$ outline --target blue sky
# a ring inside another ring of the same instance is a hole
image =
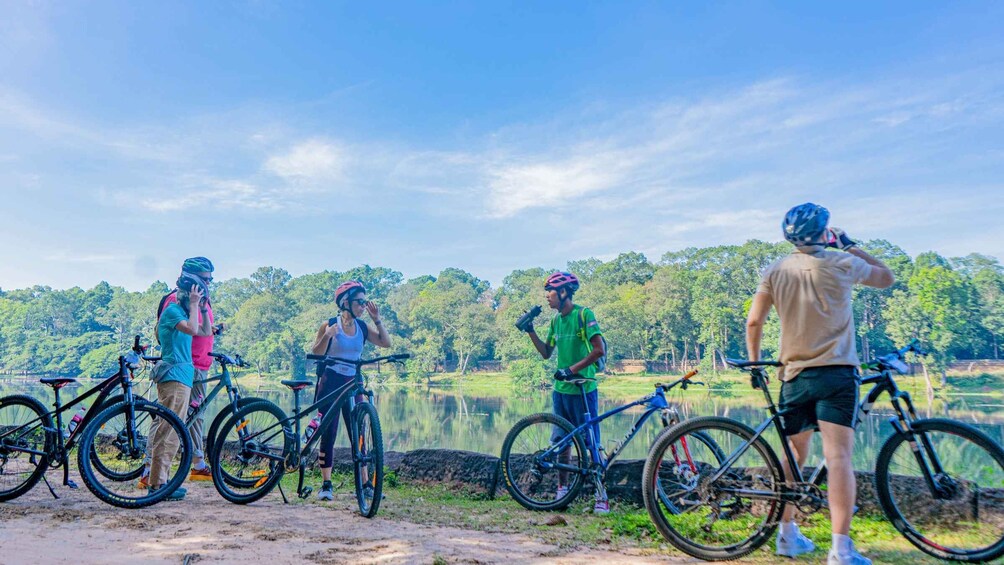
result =
[[[779,219],[790,205],[810,200],[830,207],[834,223],[856,238],[887,238],[914,254],[931,249],[950,256],[978,252],[1004,257],[1004,5],[996,3],[807,3],[615,2],[317,3],[259,1],[247,2],[9,2],[0,7],[0,238],[0,289],[39,284],[88,287],[103,280],[135,290],[174,276],[183,257],[206,254],[218,264],[217,278],[247,275],[259,265],[282,266],[295,275],[368,263],[416,276],[454,265],[497,283],[514,268],[559,267],[571,259],[641,250],[654,260],[670,249],[779,238]]]

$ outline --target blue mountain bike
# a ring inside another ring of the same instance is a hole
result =
[[[577,496],[586,481],[591,481],[601,497],[606,497],[604,478],[612,463],[650,417],[657,413],[666,429],[680,421],[678,413],[666,400],[665,392],[677,386],[684,389],[693,384],[704,384],[690,380],[696,373],[696,369],[671,384],[656,384],[654,392],[637,400],[594,417],[586,410],[583,424],[576,427],[565,419],[552,413],[539,413],[522,418],[508,433],[503,444],[501,456],[501,469],[508,492],[524,507],[531,510],[560,510],[566,508]],[[608,457],[596,440],[596,431],[600,422],[635,406],[645,406],[645,411],[635,422],[625,437],[613,446]],[[687,444],[681,444],[674,454],[679,465],[694,465]],[[695,436],[695,441],[705,442],[707,449],[724,456],[710,438]],[[589,382],[583,377],[564,380],[577,385],[585,401],[584,383]]]

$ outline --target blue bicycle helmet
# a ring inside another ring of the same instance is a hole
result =
[[[812,203],[806,203],[794,207],[788,211],[782,223],[782,230],[786,240],[797,246],[817,245],[822,244],[822,237],[826,229],[829,219],[829,213],[826,208]]]

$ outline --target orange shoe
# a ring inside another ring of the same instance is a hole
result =
[[[140,478],[136,486],[137,489],[149,489],[149,474],[143,474]]]
[[[193,468],[191,468],[189,480],[196,481],[212,481],[212,476],[211,469],[208,465],[201,470]]]

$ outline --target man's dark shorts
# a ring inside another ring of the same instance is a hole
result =
[[[593,419],[598,415],[598,391],[594,390],[585,394],[585,405],[581,394],[564,394],[552,390],[553,413],[568,420],[575,428],[585,423],[584,414],[587,409]],[[551,441],[556,442],[562,438],[563,432],[556,426],[552,432]],[[600,446],[600,430],[598,423],[593,425],[594,437]],[[588,434],[584,434],[583,439],[589,448]]]
[[[818,430],[818,420],[852,428],[856,425],[858,413],[859,377],[854,366],[823,366],[803,369],[793,380],[782,383],[779,404],[779,409],[791,411],[782,416],[782,425],[786,435],[793,435],[811,429]]]

